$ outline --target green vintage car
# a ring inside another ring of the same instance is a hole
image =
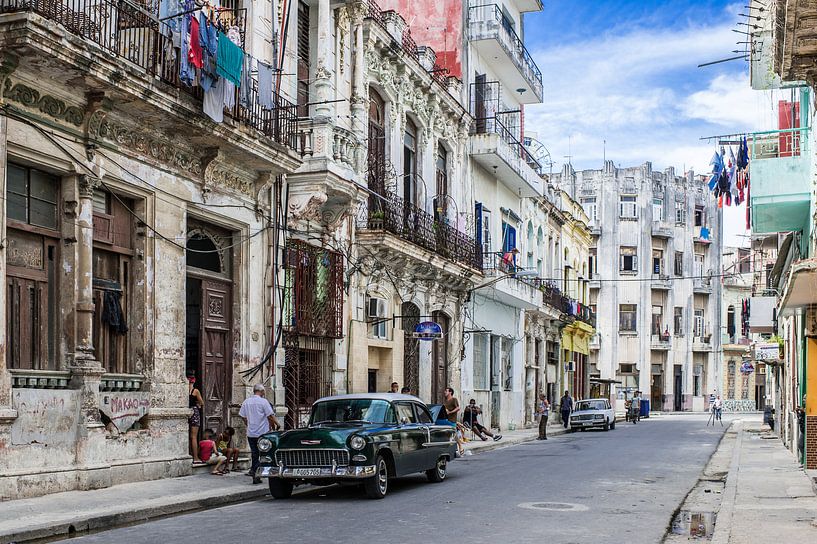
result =
[[[380,499],[386,495],[390,478],[424,472],[430,482],[441,482],[446,478],[447,463],[456,456],[455,427],[448,425],[436,425],[424,403],[414,396],[386,393],[382,394],[358,394],[333,396],[320,399],[313,404],[309,424],[304,428],[266,434],[257,441],[261,457],[256,476],[269,479],[270,494],[277,499],[289,498],[295,485],[307,483],[321,485],[352,483],[362,484],[369,498]]]

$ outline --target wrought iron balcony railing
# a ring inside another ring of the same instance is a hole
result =
[[[461,264],[482,271],[482,254],[475,239],[443,221],[439,221],[430,213],[415,204],[407,202],[392,191],[380,189],[379,193],[370,195],[369,199],[359,214],[358,223],[361,228],[388,232],[405,241],[410,242],[440,256]]]
[[[473,40],[490,39],[497,39],[539,97],[543,94],[542,74],[523,42],[514,29],[512,24],[503,13],[501,7],[496,4],[470,6],[468,14],[469,38]]]
[[[31,12],[61,25],[66,31],[94,44],[106,52],[132,64],[163,83],[179,89],[201,99],[200,88],[189,88],[179,81],[179,51],[173,47],[170,29],[167,23],[158,19],[158,3],[141,5],[127,0],[28,0],[0,0],[0,13]],[[279,145],[294,146],[297,123],[296,106],[276,93],[273,93],[273,109],[268,110],[261,107],[257,100],[257,81],[253,79],[249,107],[241,107],[237,94],[234,107],[229,113],[236,122],[254,128]],[[243,40],[246,9],[231,9],[220,9],[221,18],[225,17],[238,26]]]

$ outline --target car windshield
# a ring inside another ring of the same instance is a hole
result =
[[[596,410],[606,410],[606,405],[605,401],[601,400],[590,400],[588,401],[581,401],[576,404],[575,411]]]
[[[314,425],[322,423],[353,422],[388,423],[395,423],[394,414],[389,401],[374,399],[336,399],[317,403],[313,408],[310,424]]]

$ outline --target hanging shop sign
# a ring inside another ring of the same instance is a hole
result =
[[[742,363],[740,367],[740,372],[743,374],[750,374],[755,371],[754,367],[751,362],[747,360]]]
[[[755,345],[755,359],[759,361],[779,359],[780,357],[780,348],[778,343],[759,343]]]
[[[443,338],[442,328],[438,323],[431,321],[424,321],[417,324],[411,336],[416,339],[428,341]]]

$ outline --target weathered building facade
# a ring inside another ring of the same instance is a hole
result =
[[[591,308],[602,310],[597,313],[599,336],[591,343],[590,372],[608,380],[616,380],[619,398],[635,390],[641,391],[653,410],[703,410],[707,408],[708,392],[720,383],[720,291],[721,225],[716,203],[706,191],[705,181],[692,175],[676,176],[671,168],[663,172],[653,172],[649,161],[639,167],[619,168],[608,160],[603,169],[574,172],[568,164],[553,182],[576,198],[584,208],[589,218],[593,241],[588,260],[588,272]]]
[[[0,180],[5,197],[0,212],[0,275],[6,287],[2,292],[0,348],[0,498],[12,498],[190,473],[187,375],[196,377],[204,399],[202,428],[220,429],[236,420],[234,407],[248,392],[241,373],[257,364],[269,349],[273,297],[262,278],[269,278],[268,260],[275,238],[274,217],[282,176],[297,169],[300,159],[290,148],[296,125],[295,106],[273,91],[262,108],[254,76],[245,81],[246,101],[226,90],[218,97],[210,115],[204,115],[201,89],[180,82],[181,55],[157,6],[102,1],[92,5],[10,0],[0,3],[0,104]],[[253,7],[215,11],[207,24],[233,33],[232,46],[265,62],[273,62],[272,37],[259,18],[247,17]]]

